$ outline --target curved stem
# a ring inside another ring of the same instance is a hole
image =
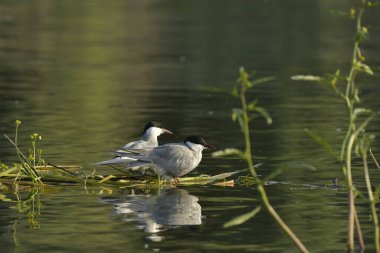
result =
[[[368,195],[370,201],[370,205],[372,214],[372,220],[375,227],[375,234],[374,238],[375,242],[376,252],[380,252],[380,232],[378,218],[375,203],[376,205],[376,200],[374,200],[370,178],[369,173],[367,159],[367,150],[365,150],[362,155],[363,165],[364,172],[367,189]]]
[[[246,90],[243,84],[240,91],[240,96],[243,113],[242,117],[243,119],[243,131],[245,138],[245,150],[244,155],[249,167],[250,172],[255,181],[259,183],[257,188],[261,196],[262,202],[269,213],[281,228],[293,241],[297,246],[301,252],[309,252],[302,242],[289,227],[281,218],[280,216],[273,207],[269,201],[269,199],[263,185],[262,185],[261,181],[257,175],[256,171],[253,164],[252,155],[251,157],[252,152],[250,135],[249,130],[248,108],[246,99],[245,94]]]
[[[364,252],[365,246],[365,245],[362,232],[361,229],[360,221],[357,214],[357,212],[355,209],[355,214],[354,214],[356,230],[359,242],[360,248],[361,251],[359,252]]]
[[[352,148],[355,140],[356,134],[352,134],[349,140],[349,142],[347,146],[346,163],[346,180],[348,191],[348,203],[349,207],[348,222],[348,231],[347,245],[350,252],[354,249],[354,226],[355,204],[355,197],[354,193],[352,175],[351,162],[351,158]]]
[[[380,169],[380,166],[373,153],[372,154],[372,149],[369,149],[370,154],[377,168]]]

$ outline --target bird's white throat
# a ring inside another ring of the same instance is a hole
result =
[[[163,133],[163,130],[161,128],[155,127],[151,127],[145,131],[144,136],[152,136],[157,137]]]
[[[142,137],[140,139],[154,144],[154,146],[157,146],[158,144],[157,137],[163,132],[161,128],[155,127],[150,127],[150,128],[146,130]]]
[[[192,150],[197,152],[201,152],[201,151],[206,148],[204,146],[200,144],[196,144],[189,141],[187,141],[186,140],[185,145],[188,147]]]

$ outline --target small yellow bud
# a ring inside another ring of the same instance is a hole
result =
[[[356,12],[355,8],[352,7],[350,11],[350,15],[353,19],[355,16]]]
[[[20,120],[16,120],[15,123],[17,126],[21,124],[21,121]]]

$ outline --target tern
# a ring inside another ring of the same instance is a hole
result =
[[[173,134],[172,132],[162,127],[161,123],[153,121],[146,124],[142,135],[139,140],[127,143],[118,150],[114,152],[116,153],[123,152],[123,149],[140,149],[158,147],[158,142],[157,137],[165,133]],[[135,160],[123,155],[117,155],[115,158],[108,160],[96,163],[96,165],[106,165],[124,163],[131,160]]]
[[[183,143],[171,143],[151,148],[135,149],[128,149],[120,154],[135,159],[135,161],[128,163],[128,166],[134,167],[137,166],[149,166],[153,167],[159,176],[166,180],[172,178],[177,182],[179,177],[187,174],[196,168],[202,160],[202,151],[205,149],[215,149],[215,147],[207,143],[202,136],[190,136],[185,139]]]

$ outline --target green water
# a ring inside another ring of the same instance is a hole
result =
[[[266,175],[279,166],[309,163],[318,169],[313,172],[300,166],[293,166],[266,188],[276,210],[312,252],[344,252],[346,240],[346,194],[344,188],[326,187],[341,174],[341,167],[305,135],[304,128],[309,128],[325,136],[337,151],[346,127],[346,112],[342,103],[327,89],[311,83],[291,81],[289,77],[299,74],[321,74],[349,68],[354,34],[353,20],[331,14],[331,10],[348,10],[353,4],[349,1],[258,0],[254,1],[99,1],[17,1],[3,0],[0,5],[0,131],[13,136],[15,119],[22,120],[20,139],[27,147],[30,133],[37,132],[43,136],[42,146],[46,160],[58,164],[78,164],[84,166],[83,172],[91,174],[94,163],[111,157],[110,151],[138,137],[147,121],[158,120],[176,134],[160,136],[160,143],[180,141],[187,135],[202,134],[208,142],[220,149],[228,147],[242,148],[244,144],[238,125],[231,122],[230,109],[240,104],[234,98],[209,91],[207,87],[232,88],[240,66],[257,71],[259,77],[274,76],[276,80],[258,87],[249,98],[257,98],[273,117],[273,124],[269,126],[260,118],[254,122],[252,131],[255,163],[262,162],[263,166],[258,169],[259,175]],[[111,188],[107,189],[78,186],[59,186],[17,195],[11,191],[0,193],[12,200],[21,199],[28,202],[18,208],[16,203],[0,201],[0,238],[1,252],[171,252],[249,252],[295,252],[296,248],[264,211],[245,224],[229,229],[221,228],[225,222],[256,207],[259,203],[256,190],[243,186],[230,187],[197,186],[145,191]],[[363,44],[367,62],[378,73],[380,66],[380,34],[379,9],[374,9],[365,15],[364,23],[370,23],[370,39]],[[216,174],[245,168],[244,163],[237,159],[211,158],[207,152],[201,164],[192,174]],[[364,105],[379,111],[379,74],[372,77],[359,77]],[[372,228],[367,204],[359,200],[358,209],[369,253],[373,251]],[[6,139],[0,139],[0,161],[10,164],[18,160]],[[375,119],[367,130],[379,136],[379,119]],[[357,186],[365,185],[360,168],[354,170]],[[380,181],[378,171],[370,164],[374,183]],[[372,150],[379,156],[380,146],[377,140]]]

